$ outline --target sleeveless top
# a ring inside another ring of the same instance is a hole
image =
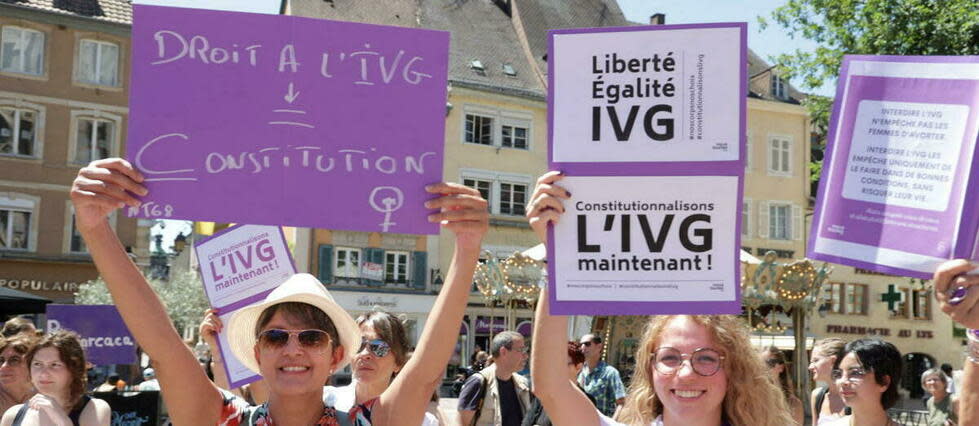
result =
[[[925,423],[929,426],[937,425],[940,426],[944,426],[947,419],[957,423],[957,414],[951,408],[952,395],[947,395],[941,402],[935,403],[934,401],[934,397],[928,399],[926,404],[928,411],[927,422]]]
[[[68,416],[74,426],[80,426],[79,419],[81,414],[91,399],[88,395],[83,395],[78,404],[76,404],[75,408],[68,413]],[[12,426],[20,426],[29,408],[28,404],[24,403],[18,411],[13,421]]]

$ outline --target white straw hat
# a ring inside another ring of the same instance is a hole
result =
[[[286,302],[301,302],[317,307],[325,313],[333,323],[338,333],[340,343],[344,348],[344,356],[335,367],[337,371],[348,364],[355,354],[361,343],[360,329],[350,315],[336,303],[320,281],[310,274],[300,273],[292,276],[269,294],[264,301],[248,306],[237,311],[230,318],[227,327],[228,332],[227,336],[232,352],[243,365],[256,372],[260,373],[254,353],[254,347],[256,343],[255,326],[263,311],[273,305]]]

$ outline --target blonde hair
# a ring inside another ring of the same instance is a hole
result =
[[[794,423],[781,391],[769,377],[767,370],[750,342],[748,330],[743,321],[735,316],[725,315],[689,315],[651,316],[636,354],[636,370],[629,389],[624,406],[616,420],[630,425],[643,426],[649,425],[656,416],[663,414],[663,406],[655,392],[652,377],[652,353],[658,344],[661,335],[673,319],[686,317],[706,327],[718,349],[725,355],[722,367],[727,375],[727,388],[722,405],[722,418],[733,425],[770,426],[782,426]]]

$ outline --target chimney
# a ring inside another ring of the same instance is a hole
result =
[[[661,13],[657,13],[650,16],[649,23],[651,25],[664,25],[665,23],[665,14]]]

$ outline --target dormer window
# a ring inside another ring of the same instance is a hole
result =
[[[781,99],[787,99],[787,89],[786,84],[784,79],[777,75],[772,74],[771,79],[771,93],[774,98]]]

